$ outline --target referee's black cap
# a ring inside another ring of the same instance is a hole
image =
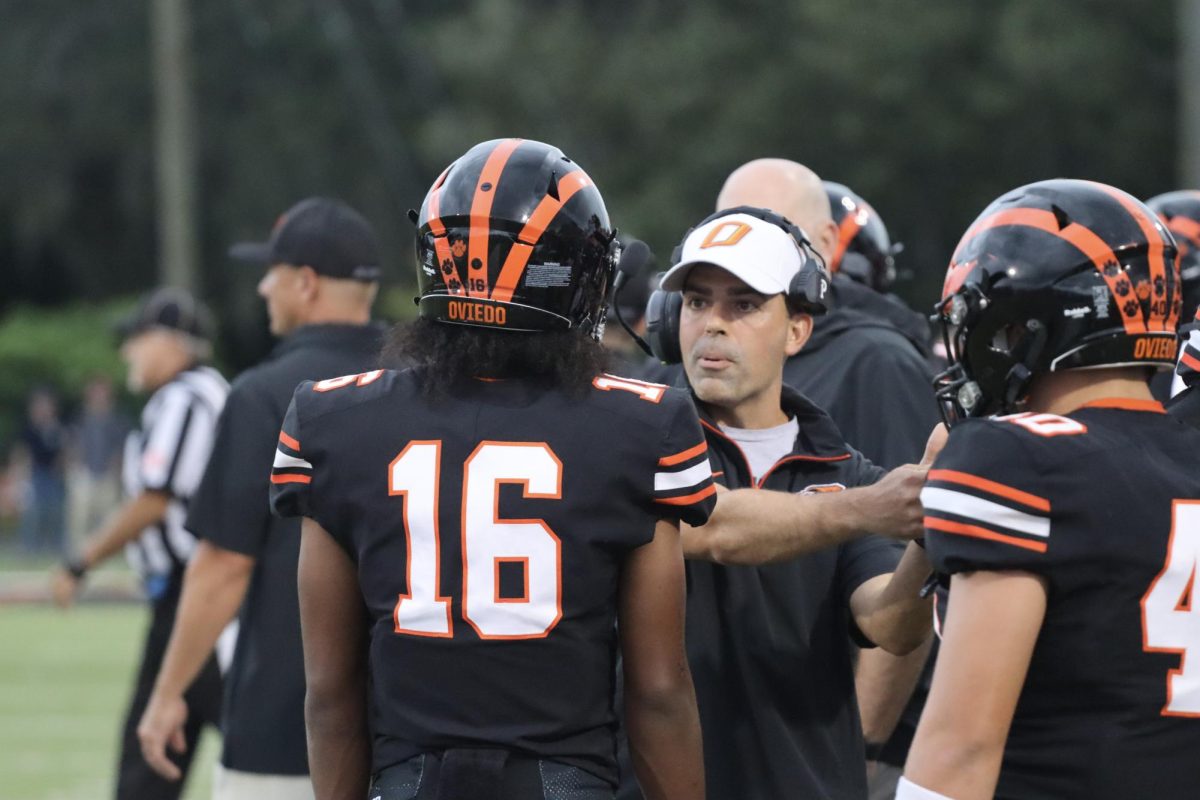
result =
[[[376,238],[370,223],[359,213],[342,201],[323,197],[310,197],[294,205],[278,218],[267,241],[237,243],[230,248],[229,255],[234,259],[265,266],[284,264],[295,266],[309,266],[319,274],[329,277],[370,282],[380,280],[381,269]]]
[[[145,331],[153,329],[166,329],[180,332],[205,341],[212,341],[215,328],[213,318],[207,307],[186,290],[173,287],[159,288],[145,296],[134,313],[117,324],[117,334],[122,341]]]

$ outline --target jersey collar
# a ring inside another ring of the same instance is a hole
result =
[[[1141,400],[1129,398],[1104,398],[1085,403],[1080,409],[1091,408],[1113,408],[1123,410],[1165,414],[1166,410],[1161,402],[1154,400]]]

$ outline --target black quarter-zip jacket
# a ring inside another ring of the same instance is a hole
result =
[[[688,561],[687,648],[702,720],[708,797],[718,800],[777,800],[783,798],[854,800],[867,797],[862,732],[855,695],[849,633],[867,645],[852,620],[848,603],[853,592],[867,580],[894,571],[903,547],[880,537],[868,535],[832,548],[767,566],[725,566],[703,561]],[[884,472],[846,444],[829,416],[797,392],[784,387],[782,409],[800,425],[794,449],[764,474],[755,487],[794,493],[837,490],[874,483]],[[745,455],[697,402],[716,480],[731,489],[754,487]]]

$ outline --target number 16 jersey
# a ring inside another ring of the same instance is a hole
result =
[[[299,386],[284,422],[272,477],[272,505],[277,514],[310,516],[327,530],[354,561],[370,627],[370,720],[376,771],[427,751],[453,747],[502,747],[521,755],[571,763],[616,784],[613,695],[618,581],[622,563],[632,550],[651,541],[659,518],[703,524],[716,501],[704,440],[691,399],[676,389],[603,375],[579,398],[522,381],[465,380],[447,398],[429,399],[420,392],[420,371],[379,371]]]
[[[1027,414],[957,423],[921,494],[930,559],[941,572],[1021,570],[1041,575],[1048,590],[1047,607],[1009,733],[996,795],[1005,800],[1130,800],[1134,798],[1177,800],[1200,797],[1200,597],[1196,596],[1200,547],[1200,432],[1163,412],[1161,405],[1149,401],[1113,400],[1088,405],[1066,416]],[[945,614],[954,615],[953,584]]]

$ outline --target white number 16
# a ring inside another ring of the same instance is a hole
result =
[[[461,526],[463,561],[462,616],[483,639],[517,639],[545,637],[562,617],[561,546],[559,538],[542,519],[503,520],[499,519],[499,486],[506,483],[522,485],[524,498],[561,499],[562,464],[546,443],[482,442],[464,463]],[[452,637],[451,598],[440,593],[440,546],[438,524],[441,441],[413,441],[389,464],[389,495],[404,496],[404,522],[407,550],[407,593],[400,596],[394,614],[396,633],[445,638]],[[500,596],[501,564],[516,563],[524,577],[524,593],[516,598]]]

